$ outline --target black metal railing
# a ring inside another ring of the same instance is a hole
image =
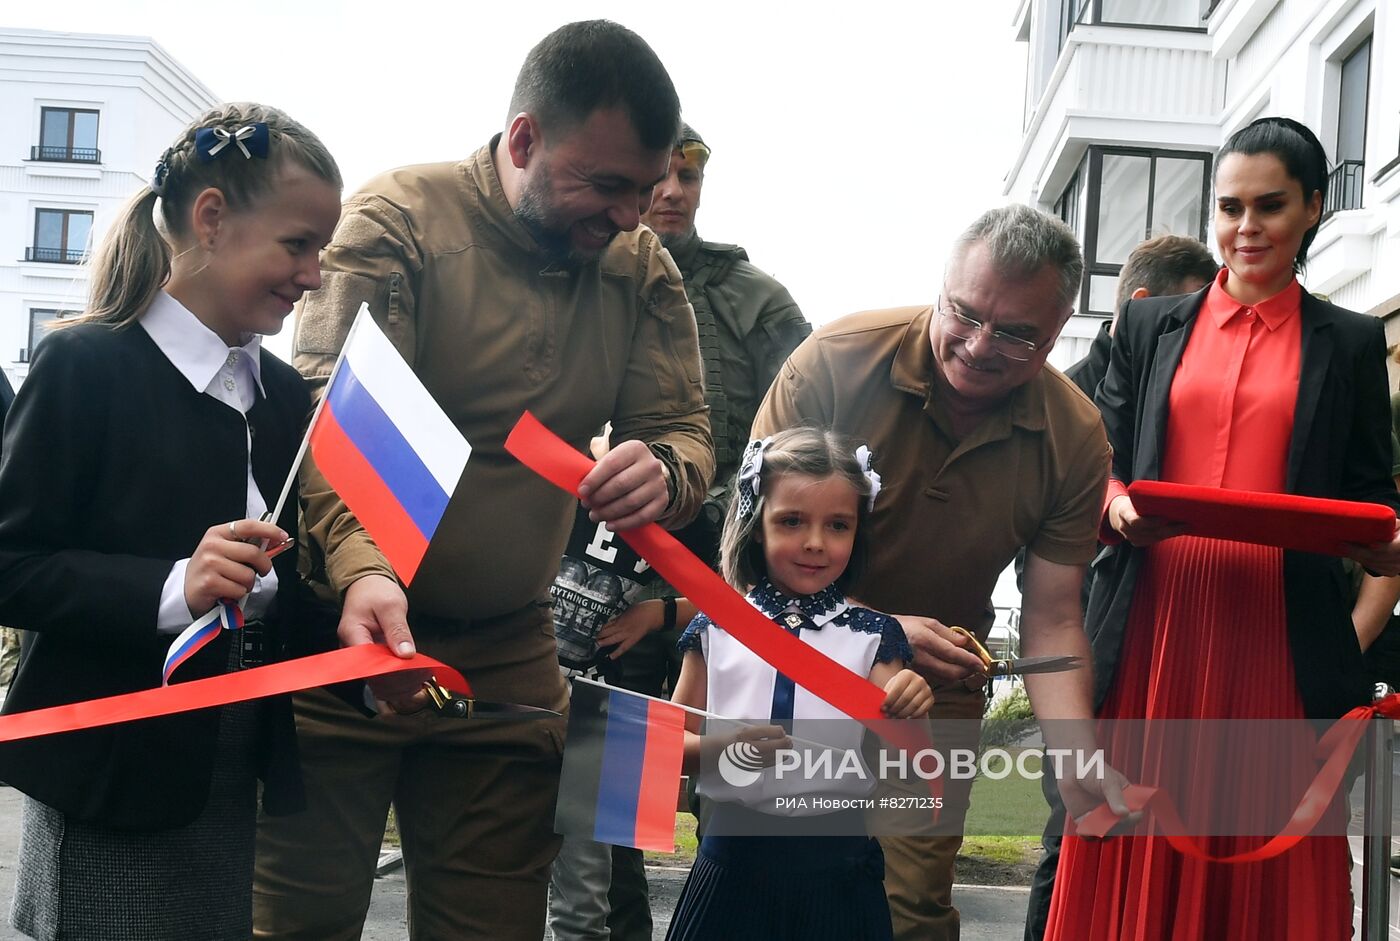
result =
[[[83,163],[101,163],[101,151],[97,148],[77,148],[64,145],[36,145],[31,147],[31,160],[38,161]]]
[[[1359,160],[1344,160],[1329,174],[1327,192],[1323,214],[1324,220],[1339,211],[1362,208],[1363,175],[1364,163]]]
[[[86,260],[86,252],[80,249],[71,249],[35,246],[25,248],[25,261],[67,264],[79,264]]]

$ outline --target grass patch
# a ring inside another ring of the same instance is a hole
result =
[[[973,782],[971,804],[964,828],[965,838],[956,862],[956,881],[966,884],[1001,885],[1028,885],[1040,858],[1041,851],[1040,838],[1049,814],[1038,780],[1022,776],[1014,763],[1012,773],[999,780],[982,774]],[[1031,774],[1041,769],[1041,758],[1036,748],[1024,761],[1024,769]],[[1012,746],[1005,749],[1015,763],[1025,749]],[[994,770],[1001,771],[999,762],[994,764]]]
[[[668,866],[688,866],[693,862],[698,846],[696,834],[696,818],[688,812],[677,812],[676,817],[676,832],[675,836],[676,850],[670,853],[663,853],[652,851],[643,852],[645,864]]]
[[[1040,780],[1023,777],[1013,764],[1013,773],[1000,780],[981,775],[974,782],[971,794],[971,807],[963,830],[969,837],[986,835],[1030,839],[1037,844],[1050,812],[1041,792]],[[1041,758],[1037,749],[1032,749],[1032,754],[1025,759],[1024,768],[1033,774],[1041,769]],[[1007,749],[1014,762],[1025,749],[1012,747]],[[994,763],[994,770],[1000,771],[1000,761]]]
[[[1038,838],[998,836],[971,836],[965,838],[955,864],[955,879],[958,883],[981,885],[1028,885],[1039,861],[1041,848]]]
[[[993,836],[965,836],[959,855],[977,858],[988,862],[1010,865],[1039,862],[1040,840],[1023,837]]]

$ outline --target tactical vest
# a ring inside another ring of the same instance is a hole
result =
[[[746,441],[734,442],[729,419],[730,411],[723,381],[723,358],[720,344],[718,324],[706,291],[707,287],[721,283],[743,252],[738,246],[702,242],[696,259],[703,262],[693,275],[685,274],[685,288],[695,314],[701,355],[704,368],[705,398],[710,410],[710,423],[714,443],[716,467],[727,469],[737,465]]]

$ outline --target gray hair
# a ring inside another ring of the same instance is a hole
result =
[[[1060,303],[1071,308],[1083,283],[1084,263],[1079,243],[1072,230],[1060,219],[1020,204],[1012,204],[987,211],[968,227],[956,240],[948,262],[949,270],[960,263],[970,247],[979,243],[985,246],[998,272],[1008,278],[1027,278],[1035,276],[1047,265],[1053,266],[1061,278]]]

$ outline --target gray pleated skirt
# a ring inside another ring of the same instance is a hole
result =
[[[244,941],[251,937],[251,899],[257,796],[255,757],[258,702],[248,702],[222,707],[209,802],[199,818],[182,828],[151,832],[114,830],[68,818],[61,812],[28,797],[24,800],[15,893],[10,924],[28,936],[44,941]]]

